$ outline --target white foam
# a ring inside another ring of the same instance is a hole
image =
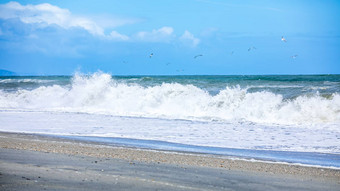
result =
[[[10,110],[0,111],[0,131],[35,133],[61,135],[86,136],[130,138],[148,140],[154,140],[193,145],[208,146],[227,148],[236,148],[262,150],[293,151],[310,152],[318,152],[340,154],[340,149],[337,137],[340,133],[340,130],[331,130],[330,128],[314,129],[307,126],[269,126],[252,124],[215,122],[203,122],[183,120],[171,120],[151,118],[119,117],[104,115],[75,113],[20,111]]]
[[[0,83],[44,83],[53,82],[56,80],[52,80],[36,79],[2,79],[1,81],[0,79]]]
[[[292,100],[284,100],[282,95],[272,93],[267,91],[255,92],[247,92],[247,88],[233,87],[227,87],[219,92],[217,95],[211,95],[206,91],[193,85],[184,85],[176,83],[164,83],[160,85],[145,87],[135,84],[127,84],[113,80],[109,74],[97,73],[90,76],[75,75],[72,82],[71,86],[61,86],[57,85],[49,86],[44,86],[31,90],[19,90],[15,92],[8,92],[0,91],[0,108],[5,109],[9,109],[42,111],[81,112],[97,114],[105,114],[119,116],[132,116],[177,119],[202,120],[217,120],[231,122],[252,122],[260,124],[265,124],[294,125],[298,124],[309,125],[314,128],[322,128],[326,126],[333,128],[339,128],[340,120],[340,95],[336,92],[328,99],[318,95],[317,93],[311,96],[300,96]]]
[[[301,88],[304,86],[296,85],[251,85],[246,87],[249,89],[252,88]]]

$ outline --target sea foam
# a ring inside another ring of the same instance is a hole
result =
[[[19,89],[16,91],[7,92],[0,89],[0,109],[7,109],[45,111],[72,112],[79,112],[120,116],[129,116],[174,119],[203,120],[212,120],[234,122],[250,122],[268,124],[290,125],[293,124],[340,124],[340,94],[334,93],[329,97],[325,98],[317,93],[310,95],[301,95],[291,99],[284,99],[282,95],[268,91],[249,92],[247,88],[242,88],[239,86],[227,86],[215,95],[211,95],[208,91],[191,84],[165,83],[159,85],[147,86],[143,86],[137,83],[128,83],[120,82],[112,78],[111,75],[103,73],[96,73],[89,76],[79,74],[74,76],[71,84],[62,86],[62,85],[41,86],[32,90]]]

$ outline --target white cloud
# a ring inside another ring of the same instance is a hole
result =
[[[107,16],[103,19],[98,19],[98,17],[78,16],[73,14],[67,9],[65,9],[46,3],[34,5],[30,4],[26,5],[22,5],[17,2],[10,2],[5,4],[0,4],[0,19],[18,19],[22,22],[28,24],[35,24],[42,28],[51,25],[56,25],[65,29],[70,29],[75,27],[80,28],[95,36],[100,37],[101,39],[117,41],[132,41],[139,42],[137,41],[154,42],[163,42],[167,43],[172,42],[181,41],[191,46],[197,46],[201,41],[188,31],[185,31],[183,35],[178,38],[174,33],[174,28],[167,26],[149,31],[141,31],[130,37],[114,30],[109,33],[105,33],[105,29],[112,28],[126,24],[131,24],[138,21],[133,19],[117,19]],[[3,33],[0,28],[0,35]],[[90,19],[95,18],[97,19]]]
[[[146,31],[138,32],[136,35],[136,37],[138,40],[156,42],[167,42],[171,41],[174,37],[173,32],[174,31],[172,27],[166,27],[166,26],[159,29],[155,29],[150,32],[144,32]]]
[[[128,18],[124,17],[124,18],[119,17],[108,14],[98,14],[100,15],[95,15],[87,16],[90,18],[95,21],[100,26],[104,28],[113,28],[126,25],[133,24],[143,21],[141,19],[133,18]]]
[[[183,42],[188,44],[194,47],[195,47],[200,43],[200,39],[197,38],[192,34],[188,31],[186,30],[182,36],[181,35],[180,40],[184,41]]]
[[[115,31],[112,31],[108,37],[109,38],[113,40],[116,40],[125,41],[129,40],[129,37],[125,35],[119,33]]]
[[[63,9],[53,5],[46,3],[35,5],[22,5],[17,2],[10,2],[6,4],[0,5],[0,18],[3,19],[14,19],[12,18],[20,19],[21,22],[28,24],[41,24],[42,27],[48,25],[54,24],[59,26],[65,29],[69,29],[73,27],[78,27],[83,29],[87,31],[92,35],[97,36],[104,37],[108,39],[119,40],[126,40],[129,38],[127,36],[119,34],[118,32],[112,31],[110,35],[105,35],[104,28],[99,25],[91,19],[87,17],[82,17],[73,15],[68,9]],[[122,25],[123,20],[121,19],[116,22],[111,21],[111,26],[114,22],[118,25]],[[126,21],[131,22],[132,21]]]
[[[5,19],[18,18],[24,23],[31,24],[35,23],[40,24],[49,24],[47,25],[55,24],[63,28],[68,29],[72,27],[78,27],[82,28],[86,30],[91,34],[95,35],[104,36],[104,29],[97,25],[96,23],[89,19],[84,17],[79,17],[73,16],[69,10],[60,8],[56,6],[46,3],[35,5],[28,5],[24,6],[16,2],[10,2],[0,6],[0,18]]]

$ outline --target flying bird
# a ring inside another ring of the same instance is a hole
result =
[[[253,47],[248,48],[248,51],[255,50],[257,48],[253,46]]]
[[[290,57],[293,59],[297,58],[297,56],[299,55],[294,55]]]
[[[151,53],[149,57],[151,58],[153,55],[153,53]]]
[[[229,54],[232,55],[234,54],[234,51],[233,51]]]
[[[194,57],[195,60],[196,58],[204,55],[200,54],[195,56]]]
[[[286,42],[288,41],[282,36],[281,41]]]

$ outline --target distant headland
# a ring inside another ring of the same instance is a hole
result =
[[[12,76],[16,75],[16,73],[11,71],[5,70],[0,69],[0,76]]]

